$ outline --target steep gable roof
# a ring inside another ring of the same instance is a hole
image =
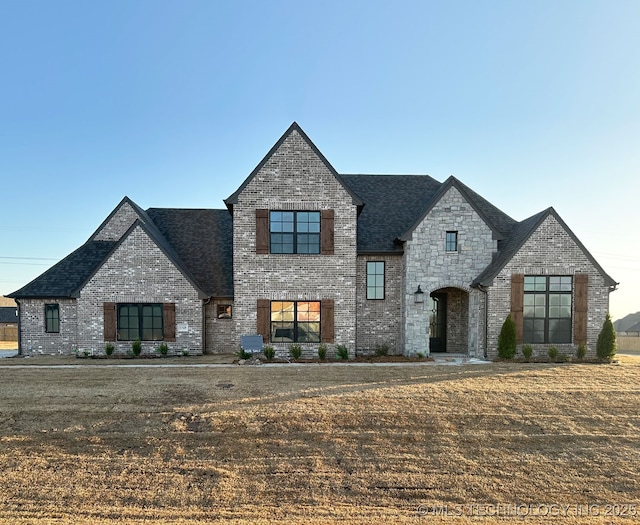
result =
[[[235,192],[226,199],[224,201],[228,209],[232,211],[233,205],[237,204],[239,196],[247,186],[292,133],[297,132],[314,152],[329,171],[338,181],[352,197],[353,204],[360,207],[364,204],[361,198],[351,190],[351,188],[344,182],[342,178],[297,123],[294,121],[281,137],[249,175]]]
[[[433,208],[440,200],[452,187],[457,189],[483,220],[492,231],[495,239],[503,239],[510,231],[517,222],[455,178],[451,176],[444,182],[433,196],[428,205],[408,229],[399,235],[399,239],[403,241],[409,240],[413,231],[425,218]]]
[[[549,216],[553,216],[570,237],[581,250],[587,258],[604,278],[607,286],[613,287],[618,284],[609,276],[552,207],[550,207],[516,224],[508,237],[503,243],[493,260],[481,274],[473,281],[472,286],[490,286],[493,280],[514,256],[531,236]]]

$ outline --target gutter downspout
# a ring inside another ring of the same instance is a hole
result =
[[[17,305],[18,328],[18,356],[22,356],[22,342],[21,321],[21,307],[20,303],[18,299],[14,299]]]
[[[202,305],[203,305],[202,312],[202,354],[205,355],[206,351],[206,343],[207,339],[206,330],[206,307],[211,301],[213,297],[209,297],[205,300],[203,300]]]

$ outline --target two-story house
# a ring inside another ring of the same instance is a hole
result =
[[[85,351],[102,352],[108,342],[124,354],[140,338],[145,352],[151,352],[164,340],[172,352],[209,353],[238,351],[241,335],[257,334],[282,353],[295,342],[311,357],[323,342],[331,353],[339,343],[353,354],[372,351],[381,345],[407,355],[443,352],[495,358],[499,331],[509,312],[516,322],[518,343],[529,343],[541,354],[552,344],[567,352],[583,342],[594,356],[596,339],[608,309],[609,294],[617,286],[551,207],[518,223],[452,176],[442,183],[424,175],[347,175],[338,173],[295,122],[225,203],[226,209],[142,209],[126,196],[83,246],[11,296],[19,303],[20,345],[22,354]]]

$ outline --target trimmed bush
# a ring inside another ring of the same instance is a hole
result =
[[[161,343],[157,349],[156,350],[162,357],[166,357],[168,355],[168,351],[169,349],[166,343]]]
[[[385,344],[380,344],[376,346],[375,350],[375,354],[378,356],[387,356],[389,351],[389,345]]]
[[[577,352],[577,358],[580,359],[584,359],[586,356],[587,351],[587,347],[584,343],[580,343],[578,347]]]
[[[105,346],[105,353],[107,356],[111,356],[114,352],[115,348],[113,344],[109,343],[108,342]]]
[[[318,350],[318,356],[320,360],[325,360],[327,355],[327,345],[323,343],[319,345]]]
[[[264,347],[263,352],[265,356],[266,359],[270,361],[274,359],[275,355],[275,349],[271,346],[269,345]]]
[[[142,349],[142,344],[140,339],[137,339],[131,343],[131,351],[133,355],[133,356],[137,357],[141,355]]]
[[[251,358],[252,356],[252,354],[248,352],[247,352],[241,347],[239,351],[236,354],[237,357],[241,360],[247,360]]]
[[[548,355],[550,359],[555,361],[558,357],[559,354],[558,349],[556,346],[550,346],[548,350]]]
[[[289,350],[291,357],[295,360],[296,360],[300,358],[302,354],[302,349],[301,345],[297,344],[292,344],[290,345],[289,346]]]
[[[344,345],[337,345],[336,348],[336,358],[344,360],[348,360],[349,359],[349,355],[348,348]]]
[[[533,352],[532,346],[528,344],[526,344],[522,346],[522,353],[526,361],[528,361],[531,359]]]
[[[512,359],[515,357],[517,349],[516,338],[516,328],[515,323],[509,313],[502,326],[498,341],[498,356],[502,359]]]
[[[603,326],[598,336],[596,350],[597,356],[600,360],[607,361],[611,361],[616,354],[617,348],[616,334],[609,313],[607,313]]]

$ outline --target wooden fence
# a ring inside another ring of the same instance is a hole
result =
[[[630,351],[628,350],[640,351],[640,337],[636,336],[624,335],[617,334],[617,346],[618,350],[623,351]]]
[[[6,323],[0,323],[0,341],[4,341],[17,342],[18,340],[18,329],[17,324],[11,323],[12,324]]]

